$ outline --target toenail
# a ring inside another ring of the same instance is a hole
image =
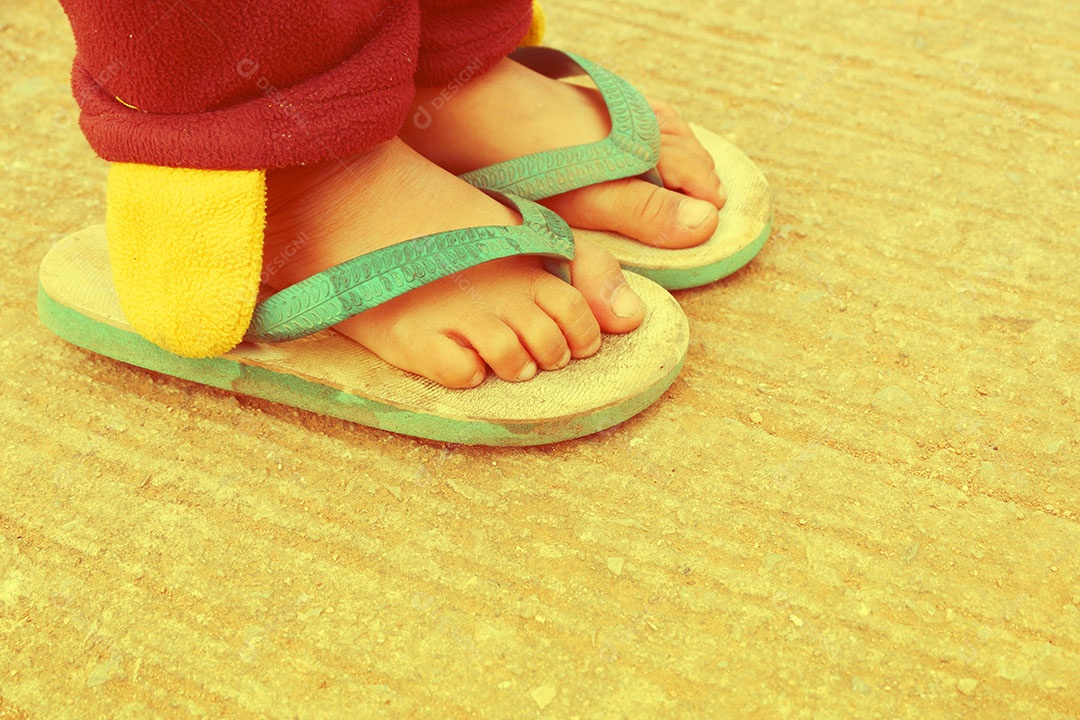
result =
[[[530,380],[536,375],[538,370],[537,366],[534,362],[530,362],[519,374],[515,379],[515,382],[520,382]]]
[[[569,348],[567,348],[562,356],[556,363],[554,367],[557,369],[560,369],[568,365],[571,359],[572,354]]]
[[[703,224],[711,215],[716,209],[714,205],[704,200],[689,199],[682,202],[679,212],[679,220],[681,225],[688,229],[695,229]]]
[[[585,350],[580,357],[589,357],[593,355],[598,352],[602,343],[602,339],[599,335]]]
[[[468,385],[468,387],[475,387],[481,384],[486,377],[486,373],[484,370],[480,370],[473,376]]]
[[[616,289],[611,305],[612,312],[619,318],[630,318],[638,316],[645,308],[640,298],[627,284],[623,284]]]

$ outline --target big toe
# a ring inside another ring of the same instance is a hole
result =
[[[584,229],[613,231],[653,246],[664,248],[683,248],[696,246],[708,240],[715,232],[719,219],[719,211],[712,202],[691,197],[635,178],[607,182],[550,198],[543,203],[559,214],[572,226]]]

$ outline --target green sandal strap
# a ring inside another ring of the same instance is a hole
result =
[[[550,48],[531,47],[515,50],[512,58],[550,77],[561,78],[587,73],[601,93],[610,114],[612,129],[607,137],[597,142],[536,153],[494,164],[460,176],[475,186],[514,194],[535,201],[605,181],[642,175],[652,182],[661,184],[656,168],[660,151],[660,128],[654,112],[643,96],[623,78],[580,56]]]
[[[566,223],[552,211],[524,199],[490,191],[491,196],[521,213],[523,224],[516,226],[488,226],[448,231],[404,241],[357,257],[318,273],[267,298],[257,305],[245,339],[260,342],[279,342],[296,339],[316,333],[421,286],[491,260],[517,255],[531,254],[557,260],[562,267],[574,257],[573,235]],[[545,268],[569,281],[568,272],[545,262]]]

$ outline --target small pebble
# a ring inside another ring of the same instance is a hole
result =
[[[1058,453],[1065,445],[1066,441],[1062,439],[1058,439],[1046,443],[1044,450],[1045,454],[1054,455]]]
[[[122,675],[121,663],[123,658],[119,656],[114,656],[108,660],[100,663],[92,669],[87,678],[87,687],[95,687],[103,684]]]
[[[556,689],[550,686],[540,686],[534,690],[531,694],[540,709],[544,709],[549,704],[553,701],[557,693]]]
[[[965,695],[970,696],[974,693],[978,685],[978,681],[972,678],[963,678],[957,681],[957,689]]]

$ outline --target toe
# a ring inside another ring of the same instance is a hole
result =
[[[680,117],[677,111],[668,103],[661,101],[650,101],[650,104],[655,114],[662,133],[690,138],[694,137],[693,131],[688,123]]]
[[[688,196],[713,203],[716,207],[722,207],[724,200],[721,182],[717,174],[700,160],[692,151],[681,147],[667,147],[661,152],[658,169],[666,187],[680,191]]]
[[[519,382],[531,379],[536,375],[538,367],[532,356],[523,345],[516,332],[495,316],[485,314],[467,320],[459,332],[460,339],[474,349],[498,377],[510,382]]]
[[[573,284],[582,294],[601,329],[608,333],[624,333],[637,328],[645,316],[645,306],[640,298],[629,285],[616,259],[607,251],[588,241],[580,240],[576,244],[576,255],[571,267]]]
[[[474,387],[482,382],[486,374],[486,363],[475,350],[445,333],[440,332],[424,323],[418,323],[409,313],[400,318],[388,313],[380,314],[378,308],[339,324],[338,328],[387,362],[401,369],[427,378],[441,385],[452,388]]]
[[[549,275],[539,279],[534,284],[533,296],[536,303],[558,326],[573,357],[578,358],[587,357],[593,354],[599,349],[601,342],[601,329],[585,297],[577,288]],[[579,260],[575,257],[571,272],[575,274],[574,267]]]
[[[531,311],[523,310],[513,315],[503,317],[503,321],[516,332],[520,341],[542,370],[555,370],[564,367],[569,361],[572,355],[567,341],[557,323],[539,307],[533,307]]]
[[[486,366],[484,361],[476,351],[462,345],[450,337],[441,335],[434,338],[431,343],[425,346],[422,355],[409,360],[416,367],[411,371],[424,376],[446,387],[459,389],[474,387],[480,384],[486,377]]]
[[[694,137],[689,137],[670,135],[661,135],[661,153],[670,148],[678,148],[687,152],[694,156],[701,165],[706,169],[710,171],[715,171],[715,160],[710,152]]]
[[[559,214],[572,226],[585,229],[614,231],[653,246],[664,248],[683,248],[698,245],[710,238],[718,225],[718,210],[712,202],[686,196],[638,179],[626,179],[604,183],[550,198],[543,203]]]

